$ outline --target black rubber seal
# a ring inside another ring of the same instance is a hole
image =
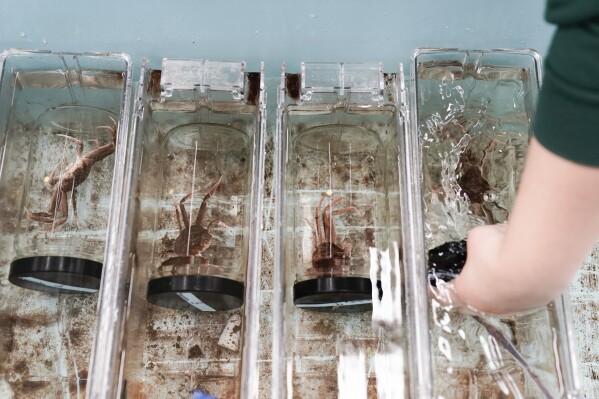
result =
[[[93,293],[99,291],[102,272],[103,263],[81,258],[62,256],[34,256],[15,260],[10,265],[8,278],[11,283],[23,288],[52,293],[75,294]]]
[[[428,275],[429,281],[432,286],[436,286],[437,279],[448,282],[454,279],[462,270],[467,257],[466,240],[460,241],[453,241],[445,243],[428,251]]]
[[[222,277],[199,275],[183,275],[156,278],[149,281],[147,292],[147,301],[158,306],[182,310],[209,311],[225,311],[238,308],[243,304],[244,296],[244,283]]]
[[[295,283],[293,289],[293,299],[296,306],[303,309],[324,312],[350,313],[357,312],[362,312],[372,310],[372,284],[370,279],[359,277],[327,277],[325,278],[311,279]],[[380,281],[377,281],[378,294],[379,300],[382,299],[382,291]]]

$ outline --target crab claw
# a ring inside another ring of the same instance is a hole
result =
[[[118,124],[116,119],[109,115],[109,117],[112,121],[114,123],[110,126],[102,125],[103,126],[99,126],[95,129],[106,129],[110,131],[111,132],[113,144],[117,145],[116,144],[117,129],[118,125]]]

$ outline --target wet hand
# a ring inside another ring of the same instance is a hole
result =
[[[502,246],[507,229],[507,223],[500,224],[481,226],[473,229],[469,232],[467,242],[467,258],[463,269],[459,276],[452,282],[453,296],[458,298],[462,303],[462,307],[472,308],[487,313],[502,314],[507,312],[503,304],[508,288],[502,284],[505,280],[498,277],[497,272]]]

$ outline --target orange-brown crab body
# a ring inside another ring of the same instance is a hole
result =
[[[335,269],[341,267],[346,267],[350,265],[352,245],[349,239],[344,240],[342,246],[336,244],[337,237],[335,227],[331,217],[356,211],[356,207],[348,207],[336,210],[331,209],[343,199],[341,198],[334,198],[322,209],[322,215],[320,215],[320,208],[324,199],[324,196],[315,210],[315,226],[309,223],[312,229],[314,248],[312,255],[312,267],[319,270],[328,269]],[[322,216],[323,231],[321,231],[320,224],[320,217]]]
[[[198,225],[191,225],[191,226],[184,228],[174,242],[174,252],[180,255],[198,255],[200,254],[210,247],[212,240],[212,233],[207,229]]]
[[[203,264],[207,262],[203,254],[210,246],[212,242],[212,233],[211,228],[215,225],[226,227],[228,226],[219,220],[212,220],[206,227],[202,226],[207,212],[207,201],[216,191],[222,180],[222,176],[208,191],[204,197],[196,218],[193,224],[183,203],[191,196],[193,192],[189,193],[178,202],[175,207],[178,226],[180,232],[174,242],[173,252],[177,255],[162,262],[162,266],[172,266],[177,267],[190,265],[194,256],[198,256]],[[178,274],[177,269],[173,273]]]
[[[328,242],[323,242],[318,244],[312,255],[312,264],[314,268],[323,269],[349,266],[350,262],[350,256],[348,256],[347,251],[343,249],[337,244]]]
[[[111,142],[101,146],[97,140],[90,140],[94,143],[95,148],[87,153],[83,153],[84,143],[74,137],[57,133],[57,135],[75,143],[77,146],[77,156],[75,161],[67,165],[57,177],[54,169],[46,181],[52,186],[52,196],[49,208],[47,212],[27,212],[27,218],[30,220],[45,223],[51,223],[50,231],[65,223],[68,217],[68,205],[66,194],[72,192],[71,200],[75,219],[77,218],[76,188],[86,180],[90,173],[94,164],[114,153],[116,145],[116,139],[117,125],[114,121],[114,125],[110,127],[101,126],[110,130],[112,138]],[[61,216],[57,218],[56,213],[60,212]]]

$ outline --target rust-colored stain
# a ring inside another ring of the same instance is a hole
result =
[[[299,100],[300,96],[301,74],[285,74],[285,86],[287,93],[289,97],[295,100]]]
[[[247,103],[251,105],[257,105],[259,100],[260,92],[260,73],[256,72],[247,72],[247,86],[248,84],[247,93]]]

